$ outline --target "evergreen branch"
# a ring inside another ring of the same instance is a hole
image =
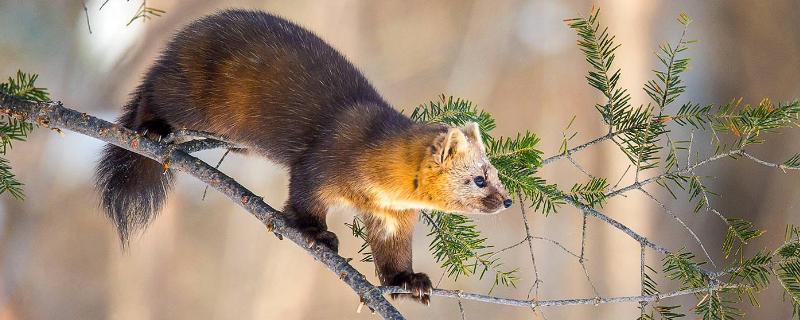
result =
[[[605,178],[596,178],[596,177],[583,184],[577,183],[573,185],[570,192],[570,196],[581,199],[590,206],[593,207],[602,206],[606,199],[605,195],[605,191],[608,187],[608,184]]]
[[[754,228],[753,222],[738,218],[727,218],[728,226],[729,226],[724,238],[722,246],[722,250],[726,259],[732,255],[739,257],[743,254],[743,247],[751,240],[761,236],[765,231]]]
[[[591,68],[586,77],[589,84],[603,94],[607,100],[607,104],[595,106],[604,120],[610,127],[608,132],[612,132],[615,125],[615,116],[629,107],[630,96],[625,89],[617,87],[620,76],[620,70],[611,71],[612,65],[615,58],[615,52],[619,45],[614,44],[614,37],[607,32],[607,28],[600,28],[599,19],[600,9],[593,11],[586,17],[565,20],[570,28],[574,30],[579,38],[578,43],[579,48],[584,54]]]
[[[367,241],[367,232],[363,220],[357,214],[353,219],[351,223],[344,223],[349,228],[350,228],[353,236],[362,240],[362,242],[357,252],[362,255],[361,262],[373,262],[373,256]]]
[[[457,279],[461,275],[470,275],[475,273],[481,256],[479,250],[487,249],[486,238],[481,236],[472,220],[462,215],[450,214],[437,211],[433,211],[429,213],[423,211],[422,215],[423,221],[430,226],[431,230],[428,235],[433,237],[429,246],[437,263],[441,263],[448,275]]]
[[[528,132],[524,134],[518,134],[514,139],[502,137],[498,139],[488,138],[487,153],[491,161],[495,166],[500,165],[514,165],[525,168],[537,167],[541,165],[541,151],[537,149],[538,144],[540,140],[535,134]]]
[[[503,264],[496,258],[492,258],[495,253],[485,250],[490,248],[486,243],[486,238],[482,237],[471,219],[463,215],[450,214],[436,211],[429,212],[422,212],[422,220],[432,228],[427,236],[432,237],[429,247],[437,263],[441,264],[448,276],[457,280],[459,276],[469,276],[477,274],[481,280],[489,270],[495,273],[495,277],[493,287],[499,285],[515,287],[518,279],[516,275],[516,269],[508,270],[502,269]]]
[[[587,148],[605,141],[611,140],[618,136],[625,134],[632,131],[641,130],[645,129],[647,125],[641,125],[639,126],[633,126],[622,129],[618,131],[611,132],[582,144],[572,148],[563,151],[557,154],[544,159],[541,163],[539,167],[543,167],[549,164],[562,159],[566,158],[571,155],[581,151]]]
[[[663,261],[664,271],[669,279],[679,281],[684,289],[701,288],[706,288],[713,285],[714,281],[701,269],[702,262],[694,262],[694,255],[682,249],[676,252],[666,255]],[[742,314],[733,306],[734,302],[722,295],[730,292],[729,288],[716,291],[708,290],[704,292],[698,292],[699,301],[694,309],[695,313],[702,315],[704,319],[732,319]],[[742,285],[737,286],[740,291],[746,291],[752,289]]]
[[[794,260],[788,260],[780,263],[774,274],[779,280],[786,293],[788,293],[794,304],[800,303],[800,261]]]
[[[704,273],[701,267],[702,263],[694,262],[695,255],[680,248],[677,252],[666,254],[663,260],[664,271],[669,279],[674,280],[679,280],[682,285],[686,288],[699,288],[704,287],[709,279],[708,275]]]
[[[549,184],[542,178],[532,175],[536,172],[528,168],[517,165],[499,162],[495,164],[498,171],[498,176],[509,193],[522,193],[524,200],[531,200],[531,207],[545,214],[556,212],[557,208],[564,203],[561,192],[555,184]]]
[[[231,178],[202,161],[188,154],[175,146],[159,142],[140,135],[128,129],[77,111],[66,108],[57,102],[50,103],[25,101],[5,94],[0,94],[0,109],[3,113],[43,126],[68,129],[115,145],[160,162],[168,164],[170,169],[186,172],[218,190],[260,220],[266,227],[282,237],[287,238],[305,250],[309,254],[322,263],[344,282],[349,285],[370,308],[386,319],[403,319],[402,315],[382,296],[382,291],[368,282],[365,277],[349,264],[347,260],[324,246],[308,244],[300,231],[290,226],[282,214],[265,203],[261,197],[256,195]]]
[[[770,270],[773,266],[773,257],[767,252],[758,252],[752,257],[748,259],[743,259],[740,255],[739,260],[739,265],[733,270],[727,272],[730,281],[736,283],[743,281],[747,282],[748,287],[759,290],[765,288],[769,283],[769,278]]]
[[[685,317],[685,315],[675,311],[681,306],[677,305],[665,306],[667,305],[654,305],[652,308],[652,312],[646,314],[647,301],[640,301],[640,320],[656,320],[655,316],[658,315],[663,320],[670,320]],[[644,246],[641,252],[641,267],[640,271],[642,280],[642,296],[659,294],[656,282],[650,274],[654,274],[658,272],[644,263]],[[656,302],[661,302],[657,300]]]
[[[45,88],[38,87],[34,84],[38,78],[38,74],[29,74],[18,70],[15,77],[9,77],[6,83],[0,83],[0,93],[7,95],[14,96],[22,100],[33,102],[45,102],[49,101],[49,94]]]
[[[36,102],[44,102],[49,101],[49,95],[46,89],[38,87],[34,84],[39,76],[35,74],[28,74],[21,71],[17,71],[16,76],[8,78],[7,82],[0,83],[0,94],[11,96],[25,101]],[[33,125],[7,113],[0,113],[0,155],[5,155],[12,146],[13,141],[25,141],[30,132],[33,130]],[[0,157],[0,194],[7,192],[13,197],[20,200],[25,199],[22,188],[23,184],[17,180],[7,159]]]
[[[7,159],[0,158],[0,194],[8,192],[13,197],[20,200],[24,199],[24,196],[22,188],[22,183],[17,180]]]
[[[800,153],[798,153],[793,156],[782,163],[779,167],[783,169],[790,169],[794,170],[796,169],[800,169]]]
[[[711,113],[713,105],[702,105],[690,102],[687,102],[679,108],[676,114],[669,119],[672,120],[676,123],[683,126],[690,125],[697,129],[705,129],[707,124],[712,122],[713,114]]]
[[[692,200],[697,199],[694,209],[693,209],[695,213],[699,212],[702,208],[708,207],[710,205],[708,197],[708,194],[714,194],[702,183],[701,176],[693,175],[688,178],[688,190],[689,202],[694,201]],[[687,179],[686,177],[678,176],[671,176],[677,179]]]
[[[424,123],[436,123],[454,126],[462,126],[469,122],[474,122],[478,124],[481,131],[485,139],[488,135],[488,133],[496,127],[495,122],[491,115],[479,109],[469,101],[442,94],[439,101],[435,102],[431,101],[427,104],[421,105],[414,109],[410,117],[414,121]]]
[[[690,42],[685,40],[688,27],[691,21],[686,14],[680,13],[678,21],[683,27],[682,33],[676,45],[665,44],[660,46],[661,53],[655,54],[664,67],[664,71],[654,71],[658,80],[650,80],[645,85],[645,91],[657,105],[660,113],[665,109],[684,92],[686,88],[682,83],[680,75],[688,69],[689,58],[679,59],[678,55],[687,49]]]
[[[722,290],[714,292],[709,292],[701,298],[699,303],[695,306],[695,313],[702,315],[704,320],[729,320],[736,319],[742,316],[744,314],[733,306],[734,301],[725,298],[719,293],[723,293],[727,290]]]
[[[735,147],[742,148],[750,144],[763,143],[762,134],[773,132],[781,128],[785,128],[799,125],[800,115],[800,101],[796,100],[791,102],[774,104],[768,99],[763,99],[756,105],[742,105],[740,98],[727,104],[716,107],[718,111],[713,116],[711,126],[714,131],[728,133],[737,138]]]
[[[631,108],[630,101],[630,96],[624,88],[618,88],[617,84],[620,77],[620,70],[611,71],[617,45],[614,44],[614,37],[607,32],[607,28],[601,28],[598,19],[600,10],[593,10],[587,17],[566,20],[568,24],[579,36],[578,44],[591,68],[586,78],[589,84],[603,94],[607,100],[606,104],[596,106],[604,121],[609,127],[609,133],[620,131],[624,132],[618,137],[621,141],[615,141],[631,162],[636,164],[638,171],[655,167],[656,154],[660,148],[656,144],[660,135],[666,132],[663,124],[664,120],[660,115],[654,117],[652,107],[645,107]],[[671,86],[680,82],[664,80]],[[675,95],[675,88],[669,88],[671,97]],[[677,72],[678,68],[674,68],[670,71]]]

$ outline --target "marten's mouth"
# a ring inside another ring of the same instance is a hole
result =
[[[482,214],[489,215],[494,215],[499,213],[507,209],[507,208],[501,206],[493,211],[487,211]]]
[[[508,208],[506,208],[502,206],[494,208],[481,207],[473,208],[470,210],[468,210],[464,213],[468,214],[483,215],[494,215],[504,210]]]

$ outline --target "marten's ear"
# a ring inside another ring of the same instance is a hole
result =
[[[442,164],[451,159],[455,155],[466,151],[469,143],[464,133],[460,128],[450,128],[447,132],[439,135],[434,142],[433,155],[434,159],[437,163]]]
[[[470,142],[478,145],[481,151],[485,153],[485,147],[481,136],[480,129],[478,124],[474,122],[470,122],[463,127],[462,130],[469,141]]]

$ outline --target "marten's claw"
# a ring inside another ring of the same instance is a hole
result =
[[[335,252],[338,252],[339,241],[336,235],[332,232],[315,227],[307,228],[302,230],[305,238],[309,246],[312,247],[317,244],[325,246]]]
[[[433,288],[432,283],[427,275],[423,273],[402,272],[394,277],[390,283],[390,285],[399,286],[411,292],[408,294],[391,294],[392,299],[401,298],[411,298],[429,306],[430,302],[430,298]]]

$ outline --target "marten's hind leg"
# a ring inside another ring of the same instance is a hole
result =
[[[328,209],[327,205],[320,199],[311,181],[306,180],[305,176],[301,174],[296,174],[297,170],[291,170],[289,198],[284,210],[292,224],[302,232],[310,245],[319,244],[323,245],[334,251],[338,251],[338,239],[335,234],[327,230],[326,217]]]
[[[157,140],[159,140],[172,132],[174,128],[166,120],[156,115],[153,109],[154,103],[152,98],[137,92],[136,96],[126,108],[126,114],[119,120],[122,124],[142,135]],[[144,90],[140,86],[139,91]]]

